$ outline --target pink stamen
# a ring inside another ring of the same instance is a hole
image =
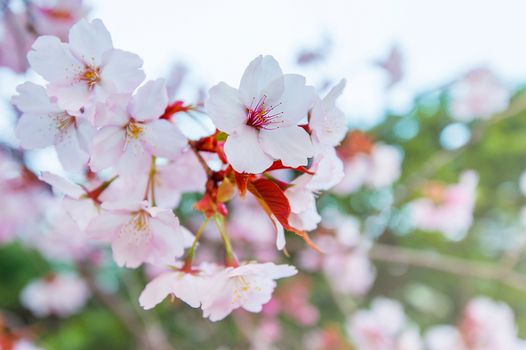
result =
[[[255,128],[259,130],[260,129],[270,130],[274,129],[279,128],[279,124],[284,121],[280,119],[283,113],[284,112],[280,112],[272,114],[272,111],[279,106],[281,102],[275,106],[270,105],[270,107],[266,109],[265,102],[267,96],[263,95],[257,103],[253,109],[252,106],[254,104],[255,98],[253,98],[251,105],[247,110],[248,116],[246,124]]]

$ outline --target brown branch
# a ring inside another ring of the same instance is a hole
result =
[[[425,268],[449,273],[467,277],[485,279],[496,281],[518,290],[526,292],[526,276],[512,270],[508,270],[499,264],[472,261],[462,258],[440,254],[424,250],[422,251],[409,248],[399,247],[376,243],[369,252],[369,257],[373,260],[410,266]]]

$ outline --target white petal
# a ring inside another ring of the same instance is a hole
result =
[[[145,125],[144,129],[144,133],[141,137],[148,151],[152,154],[161,157],[172,159],[174,159],[181,155],[182,150],[187,144],[187,139],[182,133],[176,125],[166,120],[156,120]]]
[[[288,74],[284,76],[285,88],[280,100],[281,104],[278,111],[283,113],[283,119],[288,126],[295,125],[303,119],[307,117],[309,109],[310,109],[314,102],[316,97],[314,88],[310,86],[305,86],[305,79],[303,76],[292,74]]]
[[[275,80],[281,78],[283,74],[278,62],[271,56],[259,56],[253,60],[246,69],[241,79],[239,90],[243,101],[246,106],[250,106],[254,98],[258,98],[263,96],[263,91],[269,87]],[[275,94],[277,89],[272,89]]]
[[[59,160],[66,171],[71,172],[79,172],[83,171],[89,158],[88,148],[82,146],[76,126],[72,126],[61,132],[55,146]]]
[[[78,57],[82,59],[84,63],[91,65],[92,67],[96,67],[100,65],[104,53],[113,48],[111,36],[101,20],[97,19],[93,20],[91,23],[84,19],[83,18],[70,29],[69,36],[69,43],[71,48]]]
[[[124,93],[126,94],[114,94],[107,98],[105,102],[97,104],[96,111],[94,118],[94,124],[99,127],[110,125],[123,126],[127,124],[129,120],[128,111],[128,106],[131,99],[131,94]]]
[[[96,172],[109,167],[115,165],[123,153],[125,145],[125,132],[122,128],[114,126],[108,126],[99,130],[93,139],[93,143],[90,162],[90,166],[93,171]]]
[[[28,54],[27,58],[32,68],[45,79],[49,81],[71,81],[83,71],[83,64],[73,56],[67,45],[61,42],[57,37],[51,36],[41,36],[33,43],[32,50]]]
[[[52,186],[54,190],[59,191],[67,195],[75,198],[79,198],[81,196],[86,193],[81,186],[72,182],[67,179],[49,172],[43,171],[39,179],[47,183]]]
[[[139,302],[141,306],[146,310],[151,309],[164,300],[168,295],[172,293],[174,286],[178,281],[179,272],[167,272],[169,273],[164,273],[157,277],[147,284],[145,288],[142,292],[139,297]]]
[[[71,110],[75,111],[85,106],[89,107],[91,103],[91,98],[92,96],[88,87],[88,85],[81,81],[76,81],[78,82],[64,84],[60,83],[52,83],[48,85],[48,94],[51,96],[57,97],[57,103],[62,110]]]
[[[113,49],[106,53],[103,58],[103,67],[101,73],[101,78],[105,84],[112,85],[106,89],[115,93],[133,92],[140,84],[144,80],[145,75],[141,68],[143,64],[142,60],[138,55],[121,50]]]
[[[128,139],[125,149],[120,158],[117,164],[117,171],[119,175],[124,176],[128,178],[135,178],[143,175],[148,173],[150,165],[151,159],[151,155],[145,151],[144,147],[140,141],[135,139]]]
[[[13,103],[21,112],[26,113],[45,114],[50,113],[57,113],[61,112],[57,105],[51,102],[45,89],[41,86],[30,82],[26,82],[18,86],[16,89],[19,95],[14,96],[12,100]]]
[[[111,241],[113,237],[121,227],[129,221],[130,216],[126,214],[120,214],[103,211],[99,215],[92,219],[87,227],[86,232],[90,238],[106,241]]]
[[[63,201],[63,205],[65,210],[78,225],[80,229],[85,230],[88,226],[92,219],[96,217],[99,212],[97,207],[93,201],[89,198],[83,199],[75,199],[68,197],[64,197]]]
[[[239,91],[222,82],[209,89],[209,96],[205,103],[205,107],[215,126],[220,130],[228,133],[232,133],[240,126],[246,123],[247,115],[246,108],[240,98]]]
[[[137,90],[136,94],[133,96],[130,108],[130,112],[134,119],[140,121],[152,120],[158,118],[163,114],[168,103],[168,99],[165,81],[164,79],[159,79],[147,82]]]
[[[305,166],[308,162],[308,158],[313,156],[314,150],[309,135],[303,128],[296,126],[289,127],[285,127],[269,130],[260,130],[259,139],[265,152],[276,159],[280,159],[284,165],[292,167]]]
[[[224,149],[229,162],[236,171],[256,174],[264,171],[273,163],[273,159],[263,151],[258,140],[258,135],[256,130],[252,127],[244,126],[237,131],[229,135],[225,144]]]
[[[28,149],[43,148],[54,144],[56,136],[58,132],[57,126],[55,120],[46,114],[42,114],[24,113],[19,120],[16,129],[16,135],[19,140],[22,147]]]

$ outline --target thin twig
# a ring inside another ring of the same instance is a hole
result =
[[[374,260],[410,266],[426,268],[467,277],[486,279],[500,282],[512,288],[526,292],[526,276],[512,270],[503,272],[503,268],[500,264],[496,264],[481,262],[477,262],[457,257],[440,254],[428,251],[422,251],[409,248],[397,247],[378,243],[373,246],[369,252],[369,257]]]

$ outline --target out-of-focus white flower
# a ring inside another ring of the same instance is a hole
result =
[[[473,219],[473,212],[475,204],[476,189],[478,181],[478,175],[473,171],[466,171],[461,175],[459,183],[447,186],[440,184],[430,184],[426,190],[427,194],[426,198],[418,199],[412,202],[409,207],[411,212],[411,220],[415,228],[427,231],[437,231],[441,232],[449,239],[457,240],[463,237],[471,226]]]
[[[68,274],[57,274],[32,282],[24,288],[20,296],[22,304],[33,312],[37,317],[45,317],[52,314],[62,317],[67,317],[79,311],[85,304],[90,295],[90,292],[86,283],[80,278],[74,275]]]
[[[450,91],[451,99],[449,107],[452,117],[457,120],[467,122],[477,118],[486,119],[506,109],[508,105],[510,97],[510,92],[498,79],[491,71],[485,68],[479,68],[470,72],[453,86]]]

